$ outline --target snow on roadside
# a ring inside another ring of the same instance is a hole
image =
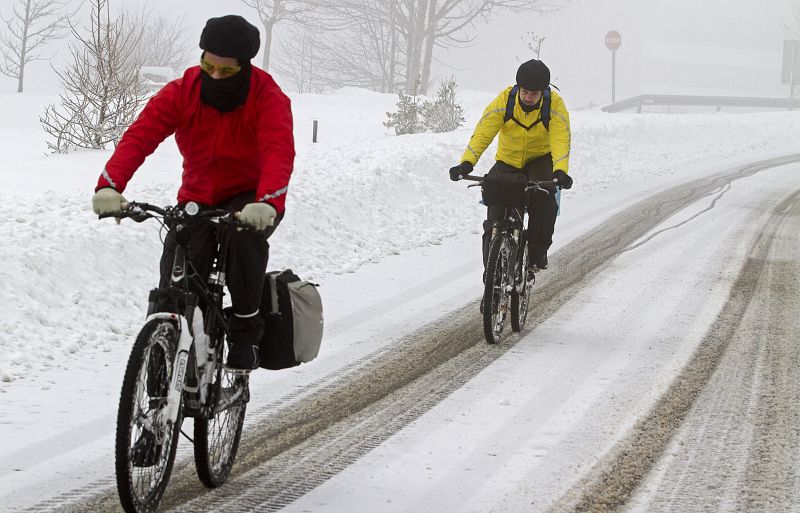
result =
[[[65,156],[43,156],[42,132],[33,121],[47,98],[36,97],[19,103],[17,96],[0,96],[0,103],[21,120],[18,124],[0,123],[0,148],[6,158],[0,166],[0,262],[0,312],[0,391],[14,383],[25,383],[50,368],[67,368],[88,353],[101,361],[104,353],[126,352],[142,321],[146,293],[156,280],[160,245],[157,224],[98,222],[90,211],[89,200],[97,175],[110,152],[80,152]],[[357,271],[360,266],[409,249],[437,243],[457,233],[479,230],[483,214],[477,191],[449,182],[446,170],[458,161],[483,107],[495,95],[469,91],[463,92],[470,125],[454,133],[393,136],[381,125],[386,111],[392,109],[397,97],[348,88],[333,95],[292,95],[299,154],[287,204],[287,217],[273,238],[270,268],[291,267],[302,276],[321,281],[333,274]],[[564,194],[564,201],[590,202],[609,187],[661,178],[688,166],[751,152],[797,147],[800,119],[795,113],[659,115],[611,114],[594,111],[572,113],[573,141],[571,168],[577,186]],[[151,157],[126,191],[127,198],[163,204],[172,202],[179,179],[180,158],[171,139]],[[323,131],[319,144],[308,143],[308,120],[320,118]],[[482,173],[493,164],[494,147],[489,149],[477,168]]]

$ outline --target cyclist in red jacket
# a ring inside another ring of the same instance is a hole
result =
[[[211,222],[194,230],[190,246],[200,279],[206,280],[212,263],[210,259],[218,237],[229,252],[226,276],[234,313],[231,326],[228,367],[253,370],[259,366],[258,346],[264,328],[259,309],[269,247],[267,240],[283,216],[286,195],[295,156],[290,102],[269,74],[250,63],[260,48],[259,30],[241,17],[230,15],[208,20],[200,39],[201,57],[199,66],[189,68],[182,77],[169,83],[154,96],[124,134],[99,179],[92,201],[94,213],[101,214],[119,212],[126,200],[121,194],[134,173],[164,139],[173,133],[183,159],[183,176],[177,199],[180,205],[193,201],[206,208],[220,208],[240,212],[240,220],[256,230],[219,230]],[[175,234],[169,232],[161,262],[161,287],[168,286],[175,252]]]

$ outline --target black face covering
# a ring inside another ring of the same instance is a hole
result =
[[[229,112],[244,104],[247,98],[250,86],[251,66],[249,62],[244,62],[240,71],[231,77],[219,79],[214,79],[205,72],[201,70],[201,97],[202,101],[208,104],[221,112]]]
[[[535,104],[531,104],[531,105],[526,104],[520,100],[519,102],[520,106],[524,112],[529,113],[538,108],[539,108],[541,101],[541,97]]]

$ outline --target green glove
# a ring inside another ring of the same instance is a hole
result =
[[[258,202],[246,204],[239,214],[238,219],[243,223],[251,226],[258,230],[263,230],[273,225],[277,214],[276,209],[267,203]]]
[[[127,205],[127,200],[118,192],[115,189],[108,187],[99,190],[92,196],[92,207],[95,214],[99,215],[117,213],[121,212],[122,208]]]

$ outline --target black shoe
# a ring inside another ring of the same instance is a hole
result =
[[[241,317],[233,315],[230,326],[229,343],[229,352],[227,358],[227,368],[234,370],[244,370],[248,371],[259,368],[260,362],[259,347],[264,331],[264,321],[261,315],[254,315],[247,317]]]
[[[529,267],[529,271],[534,273],[538,272],[547,268],[548,259],[546,252],[542,255],[536,256],[532,258]]]
[[[155,435],[147,429],[143,429],[139,437],[134,444],[131,453],[131,461],[134,467],[150,467],[156,464],[159,459],[161,450],[161,445],[157,443]]]
[[[253,370],[259,368],[260,361],[259,356],[259,346],[246,342],[235,342],[230,345],[226,365],[229,369],[238,370]]]

